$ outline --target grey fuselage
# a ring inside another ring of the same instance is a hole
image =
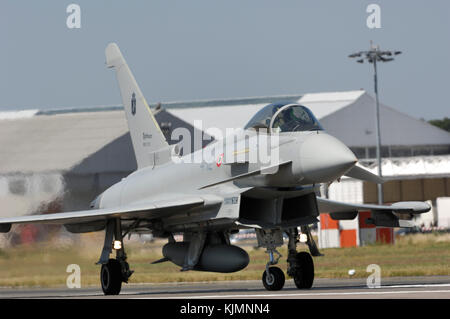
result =
[[[184,225],[188,222],[200,222],[205,220],[226,218],[230,223],[239,219],[239,206],[230,213],[220,217],[220,211],[225,209],[227,197],[238,206],[240,199],[240,195],[250,189],[256,195],[259,189],[280,189],[304,187],[314,192],[312,185],[336,180],[351,168],[356,162],[354,155],[342,142],[322,131],[291,132],[279,133],[275,144],[271,134],[260,133],[254,130],[240,131],[222,140],[212,142],[203,149],[181,157],[174,155],[173,160],[161,165],[139,169],[108,189],[98,197],[95,204],[95,208],[108,208],[140,203],[151,200],[169,198],[181,194],[201,195],[205,200],[223,202],[215,207],[198,211],[195,219],[193,215],[179,216],[171,222],[166,222],[173,230],[178,229],[176,224]],[[251,152],[257,150],[263,146],[267,155],[277,155],[270,158],[271,162],[262,163],[259,159],[250,158]],[[259,172],[261,173],[246,177],[250,172]],[[266,167],[270,167],[267,172],[262,171]],[[203,188],[211,184],[215,186]],[[235,196],[239,200],[232,200]]]

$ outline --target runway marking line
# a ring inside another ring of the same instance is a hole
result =
[[[297,293],[263,294],[251,294],[229,295],[210,295],[188,296],[177,296],[157,297],[153,299],[179,299],[183,298],[194,299],[221,298],[247,298],[270,297],[279,297],[312,296],[328,296],[351,295],[371,295],[404,294],[431,293],[450,293],[450,290],[431,290],[389,291],[379,291],[379,289],[388,288],[417,288],[424,287],[422,288],[439,287],[450,287],[450,284],[413,284],[409,285],[390,285],[382,286],[378,288],[365,288],[371,290],[369,291],[341,292],[337,292]],[[337,290],[341,287],[336,287]],[[346,286],[341,288],[347,288]]]
[[[411,288],[430,287],[450,287],[450,284],[411,284],[407,285],[390,285],[382,286],[379,288]]]
[[[250,298],[273,297],[283,297],[306,296],[328,296],[351,295],[362,295],[393,294],[403,294],[426,293],[450,293],[450,290],[431,290],[427,291],[420,290],[416,291],[387,291],[381,292],[377,291],[371,292],[355,292],[333,293],[304,293],[298,294],[299,293],[288,294],[259,294],[237,295],[213,295],[191,296],[187,296],[173,297],[167,296],[168,297],[163,297],[149,298],[152,299],[192,299],[225,298],[223,299],[232,298]],[[136,298],[139,299],[149,299],[147,298]]]

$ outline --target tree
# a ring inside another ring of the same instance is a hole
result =
[[[430,120],[429,123],[440,128],[449,132],[450,132],[450,118],[446,117],[443,119]]]

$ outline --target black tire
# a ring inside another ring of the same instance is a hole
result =
[[[297,263],[298,267],[294,270],[294,274],[293,278],[296,286],[299,289],[309,289],[312,287],[314,279],[314,265],[313,260],[310,254],[306,252],[300,252],[296,254]]]
[[[270,282],[267,277],[267,273],[265,270],[262,277],[263,284],[266,289],[270,291],[276,291],[280,290],[284,287],[285,281],[285,276],[283,272],[280,268],[276,267],[272,267],[268,269],[270,273],[273,277],[273,282]]]
[[[100,278],[102,289],[105,295],[117,295],[120,293],[122,284],[122,275],[120,262],[115,259],[109,259],[108,263],[102,265],[101,269]]]

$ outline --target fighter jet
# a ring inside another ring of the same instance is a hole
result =
[[[268,261],[261,279],[266,290],[281,290],[285,282],[285,273],[276,266],[282,256],[276,249],[284,244],[283,235],[287,235],[288,241],[287,272],[300,290],[312,288],[314,277],[314,266],[312,257],[321,255],[310,233],[310,225],[317,223],[319,213],[329,213],[334,220],[354,219],[360,211],[372,211],[372,218],[367,221],[377,226],[392,227],[412,227],[411,216],[431,210],[428,204],[420,202],[402,202],[391,205],[348,204],[319,197],[320,184],[334,182],[344,176],[380,183],[384,180],[358,165],[356,157],[341,141],[326,133],[312,112],[305,106],[289,103],[277,103],[264,106],[245,127],[224,138],[214,140],[205,147],[192,153],[181,153],[179,144],[169,145],[117,45],[111,42],[105,49],[107,67],[115,69],[137,163],[137,170],[96,197],[89,210],[5,218],[0,219],[0,232],[9,232],[13,224],[30,223],[61,224],[71,233],[106,232],[99,260],[101,286],[105,295],[117,295],[133,273],[128,263],[124,243],[125,235],[145,230],[153,232],[153,236],[168,239],[162,250],[163,258],[155,262],[172,262],[185,271],[194,270],[229,273],[241,270],[249,264],[249,257],[246,251],[230,243],[230,235],[242,229],[255,229],[259,246],[267,249]],[[297,251],[300,235],[306,240],[310,253]],[[264,148],[269,160],[263,160],[256,155]],[[182,241],[176,241],[174,234],[182,234]],[[212,154],[209,159],[203,154]]]

